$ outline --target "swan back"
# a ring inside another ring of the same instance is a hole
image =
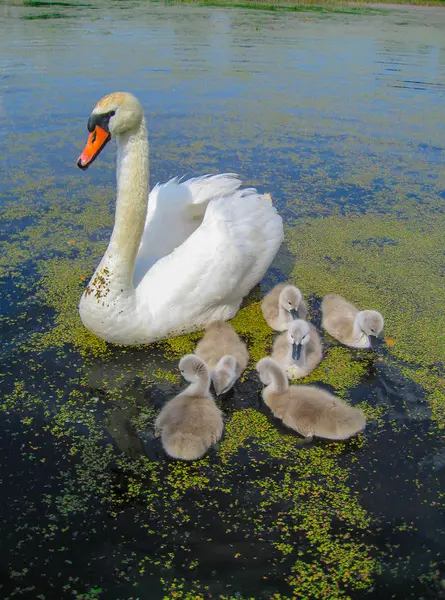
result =
[[[235,174],[228,173],[217,175],[207,175],[187,180],[174,178],[164,184],[157,184],[149,194],[146,222],[135,265],[134,285],[137,286],[151,267],[161,258],[168,255],[183,243],[201,224],[208,204],[213,197],[226,197],[235,192],[240,186],[241,182]]]
[[[242,299],[262,278],[281,245],[283,234],[282,220],[275,209],[253,189],[236,190],[229,198],[220,198],[209,203],[202,223],[185,241],[182,245],[170,254],[162,258],[150,269],[136,289],[137,299],[142,306],[149,302],[152,328],[156,328],[156,338],[198,330],[214,320],[227,320],[233,317],[239,309]]]

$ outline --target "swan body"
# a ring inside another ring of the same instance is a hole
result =
[[[183,181],[175,179],[162,186],[156,186],[148,198],[149,175],[147,130],[141,105],[132,94],[118,92],[104,97],[98,102],[88,121],[89,139],[77,165],[84,169],[90,165],[111,137],[116,137],[118,146],[117,167],[117,194],[115,222],[108,248],[80,300],[79,311],[83,323],[92,333],[110,342],[128,345],[151,342],[201,329],[212,321],[229,319],[236,315],[243,298],[262,278],[277,252],[283,239],[283,221],[269,200],[254,189],[239,189],[240,181],[232,174],[209,176]]]
[[[261,307],[264,318],[270,327],[277,331],[286,331],[288,323],[297,318],[306,319],[308,312],[300,290],[293,285],[283,283],[275,286],[264,298],[262,302]]]
[[[304,377],[314,370],[321,360],[323,353],[321,339],[315,327],[311,324],[301,319],[296,319],[288,324],[288,330],[279,335],[274,342],[271,357],[284,368],[289,379],[296,379]]]
[[[256,368],[262,383],[266,386],[262,392],[264,402],[271,410],[275,417],[281,419],[284,424],[305,437],[308,442],[315,436],[335,440],[343,440],[351,437],[364,429],[366,425],[366,418],[361,410],[351,407],[341,400],[329,393],[315,386],[294,385],[290,387],[284,370],[272,358],[266,357],[258,362]]]
[[[155,421],[155,432],[157,436],[161,436],[162,443],[166,453],[173,458],[184,460],[196,460],[202,457],[212,445],[220,439],[223,431],[223,419],[221,413],[209,391],[210,383],[210,375],[207,365],[198,357],[192,354],[183,356],[179,363],[179,367],[184,378],[191,383],[184,391],[166,403]]]
[[[230,390],[246,368],[249,360],[249,353],[247,349],[247,345],[241,340],[230,324],[220,321],[211,323],[208,327],[202,339],[197,345],[195,349],[195,354],[205,361],[211,372],[211,377],[215,390],[217,396]]]
[[[384,320],[381,314],[374,310],[368,310],[360,311],[341,296],[336,294],[327,294],[322,301],[322,327],[333,337],[345,345],[354,348],[371,348],[374,342],[383,330],[384,324]]]

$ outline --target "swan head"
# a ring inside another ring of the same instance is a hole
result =
[[[383,316],[379,312],[372,310],[365,310],[358,313],[357,317],[357,321],[359,326],[363,333],[369,337],[372,346],[372,341],[378,337],[382,331],[384,326],[384,321]]]
[[[129,93],[125,92],[115,92],[103,97],[95,106],[88,120],[87,128],[90,133],[85,147],[77,162],[77,166],[84,170],[94,161],[111,138],[121,135],[127,132],[136,131],[140,125],[143,119],[143,109],[136,97]]]
[[[301,319],[296,319],[289,323],[287,335],[289,344],[292,346],[292,360],[298,360],[300,359],[302,347],[308,343],[310,339],[310,328],[309,324],[305,321]]]
[[[292,285],[290,285],[283,288],[280,294],[279,299],[279,305],[285,310],[291,313],[292,317],[297,320],[298,316],[298,308],[302,299],[302,295],[300,290]]]
[[[268,386],[273,382],[274,378],[274,371],[278,366],[276,362],[270,357],[265,357],[259,361],[256,365],[256,371],[258,372],[260,380],[262,384]]]
[[[230,355],[224,355],[219,361],[215,368],[212,378],[212,380],[216,395],[218,396],[228,391],[232,386],[236,379],[236,361],[234,357]]]
[[[204,361],[197,356],[193,354],[189,354],[184,356],[183,356],[179,362],[179,369],[183,377],[190,383],[198,381],[209,376],[208,368]]]

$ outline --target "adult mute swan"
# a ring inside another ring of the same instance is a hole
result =
[[[94,334],[110,342],[128,345],[151,342],[204,328],[210,321],[230,319],[236,314],[243,298],[262,278],[277,252],[283,239],[282,219],[268,199],[253,189],[239,190],[240,182],[233,174],[201,177],[181,182],[176,179],[155,188],[148,197],[149,181],[148,144],[145,118],[139,101],[130,93],[120,92],[107,95],[98,102],[88,120],[89,139],[76,165],[84,170],[92,163],[110,139],[116,137],[118,147],[117,162],[117,197],[114,227],[108,247],[80,300],[79,311],[83,324]]]

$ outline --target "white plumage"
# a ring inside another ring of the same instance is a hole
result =
[[[112,136],[116,134],[118,145],[117,175],[118,185],[115,225],[108,248],[82,297],[79,308],[82,321],[89,330],[107,341],[124,344],[147,343],[203,328],[212,321],[230,319],[236,314],[245,295],[261,280],[283,241],[282,220],[268,198],[251,189],[239,189],[241,182],[234,174],[210,175],[185,181],[174,179],[163,185],[156,185],[148,199],[148,143],[144,117],[139,102],[129,93],[117,93],[104,97],[96,106],[92,115],[115,114],[109,118],[109,130]]]

